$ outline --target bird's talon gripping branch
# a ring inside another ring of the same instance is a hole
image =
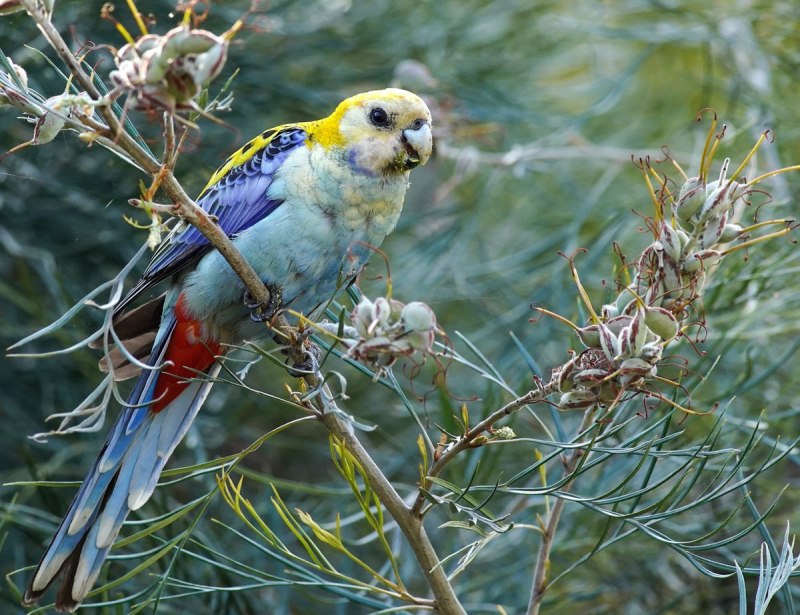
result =
[[[267,322],[273,318],[281,306],[282,300],[282,290],[280,285],[267,283],[265,285],[269,292],[270,298],[266,306],[254,298],[248,289],[244,291],[242,300],[244,307],[250,311],[250,319],[256,322]]]

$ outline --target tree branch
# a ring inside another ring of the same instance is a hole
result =
[[[510,402],[494,412],[476,425],[447,448],[433,464],[426,475],[426,479],[438,476],[449,463],[459,454],[466,449],[471,448],[476,438],[492,427],[494,423],[526,406],[543,400],[554,390],[552,382],[530,391],[524,395]],[[421,489],[411,509],[416,514],[420,516],[425,497]]]
[[[322,422],[328,430],[341,440],[361,465],[372,489],[378,497],[383,505],[396,522],[408,541],[436,600],[437,611],[444,615],[467,615],[457,597],[448,579],[423,525],[422,519],[407,506],[355,435],[351,426],[334,412],[326,412],[320,416]]]
[[[538,615],[548,584],[547,577],[550,566],[550,555],[554,542],[555,534],[566,502],[565,498],[558,498],[549,513],[544,524],[542,537],[535,567],[527,615]],[[575,448],[565,458],[563,476],[569,476],[575,469],[578,463],[585,453],[581,448]],[[580,434],[587,428],[596,409],[595,405],[590,407],[585,412],[581,424],[576,433]],[[567,482],[560,491],[564,492],[570,489],[572,482]]]

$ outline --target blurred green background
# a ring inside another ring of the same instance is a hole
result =
[[[695,173],[711,115],[696,123],[698,111],[711,106],[728,127],[712,175],[725,155],[739,162],[766,128],[776,136],[755,158],[758,171],[800,163],[800,9],[792,2],[751,1],[493,2],[297,1],[264,3],[232,45],[226,69],[212,91],[237,69],[232,110],[191,135],[177,168],[185,187],[195,194],[230,152],[270,125],[322,117],[348,94],[398,83],[431,98],[438,141],[435,160],[414,173],[401,224],[383,246],[390,260],[395,297],[428,302],[457,346],[456,331],[472,340],[519,393],[530,387],[532,376],[508,332],[513,332],[543,370],[561,363],[575,342],[563,326],[545,319],[531,325],[531,304],[539,304],[577,320],[580,312],[568,270],[558,251],[590,250],[577,264],[597,306],[608,296],[603,284],[613,279],[612,241],[632,259],[648,242],[640,216],[653,211],[640,172],[629,157],[661,157],[664,144],[690,175]],[[64,133],[48,146],[27,148],[0,161],[0,340],[4,347],[49,322],[98,284],[114,276],[146,237],[124,222],[141,177],[107,152]],[[766,443],[795,437],[800,383],[794,363],[800,310],[797,249],[781,239],[728,260],[714,280],[705,302],[708,331],[702,358],[684,344],[696,377],[722,356],[695,401],[700,406],[729,402],[726,446],[737,446],[763,410]],[[545,613],[732,613],[739,604],[735,580],[710,580],[664,547],[640,536],[622,542],[561,579],[546,597]],[[73,408],[99,381],[95,354],[89,350],[47,360],[1,358],[0,376],[0,465],[3,482],[37,479],[80,480],[99,446],[102,433],[35,444],[26,436],[43,430],[44,416]],[[267,478],[274,477],[288,503],[329,519],[343,486],[331,466],[324,432],[308,424],[275,438],[245,462],[256,478],[248,495],[269,511]],[[173,467],[236,452],[260,435],[296,415],[293,411],[230,388],[217,386]],[[470,613],[518,612],[526,603],[538,539],[525,531],[493,540],[457,585]],[[399,403],[364,377],[332,361],[349,379],[347,410],[379,428],[364,438],[404,495],[412,492],[417,478],[416,429]],[[72,496],[72,489],[3,488],[2,575],[34,563]],[[277,612],[371,612],[339,602],[332,594],[274,588],[161,602],[159,612],[263,612],[266,603]],[[28,71],[30,84],[48,97],[63,91],[63,78],[36,52],[44,43],[30,20],[18,15],[0,18],[0,48]],[[430,413],[432,438],[463,398],[476,418],[506,400],[497,388],[463,370],[453,369],[449,381],[450,398],[428,395],[423,411]],[[767,526],[779,537],[787,520],[796,525],[798,456],[791,454],[750,486],[755,500],[764,508],[789,484]],[[123,44],[112,24],[99,18],[99,3],[58,0],[55,21],[68,41]],[[278,573],[282,568],[210,520],[243,527],[218,498],[197,526],[198,539],[259,569]],[[556,575],[586,553],[599,526],[589,511],[576,506],[565,514],[551,565]],[[207,475],[158,492],[144,512],[152,516],[210,490],[214,479]],[[760,218],[795,216],[800,179],[788,173],[767,185],[773,199]],[[466,482],[480,458],[485,479],[522,462],[479,450],[449,470],[451,480]],[[0,110],[0,152],[30,138],[32,128],[9,106]],[[232,584],[222,569],[179,557],[171,574],[200,583]],[[247,9],[247,2],[211,4],[205,27],[221,33]],[[518,499],[498,508],[517,524],[534,524],[542,501]],[[37,350],[69,345],[88,333],[93,319],[81,316]],[[249,375],[249,382],[280,394],[287,374],[262,364]],[[19,612],[14,592],[27,576],[18,572],[0,590],[0,612]],[[157,32],[171,28],[171,3],[140,1],[139,9],[157,16]],[[704,438],[715,418],[689,418],[681,425],[688,443]],[[541,436],[534,421],[521,413],[509,422],[520,435]],[[746,549],[721,550],[717,558],[743,562],[761,539],[756,535]],[[158,126],[137,115],[132,117],[157,150]],[[444,554],[463,542],[452,529],[436,537]],[[701,537],[704,520],[690,517],[674,530]],[[102,50],[94,58],[103,77],[112,67]],[[134,29],[123,2],[114,15]],[[382,293],[382,281],[365,283],[367,294]],[[434,388],[422,376],[413,387],[429,394]],[[384,266],[375,258],[371,270],[382,274]]]

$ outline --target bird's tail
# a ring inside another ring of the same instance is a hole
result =
[[[92,588],[112,545],[129,513],[141,507],[153,493],[162,469],[175,448],[184,436],[208,394],[220,366],[216,359],[220,345],[204,343],[197,335],[199,323],[186,319],[179,299],[176,307],[165,310],[149,362],[152,366],[170,362],[163,371],[143,371],[123,411],[111,430],[98,456],[72,502],[66,515],[36,569],[23,598],[25,605],[35,602],[61,573],[65,576],[56,600],[58,610],[74,611]],[[201,380],[196,378],[203,373],[208,376]]]

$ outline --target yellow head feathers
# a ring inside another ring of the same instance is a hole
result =
[[[283,125],[266,131],[250,141],[231,155],[221,167],[213,174],[203,192],[219,181],[234,168],[241,166],[270,143],[275,135],[285,129],[300,128],[308,133],[307,146],[312,147],[316,145],[329,149],[338,148],[355,169],[368,174],[381,174],[395,172],[404,172],[427,161],[432,151],[431,114],[423,100],[409,91],[392,88],[356,94],[342,101],[331,115],[321,120]]]
[[[343,101],[328,118],[307,124],[310,144],[318,144],[327,148],[341,148],[346,151],[350,162],[354,168],[369,174],[404,172],[427,161],[432,151],[431,116],[428,107],[416,94],[400,89],[390,88],[356,95]]]

